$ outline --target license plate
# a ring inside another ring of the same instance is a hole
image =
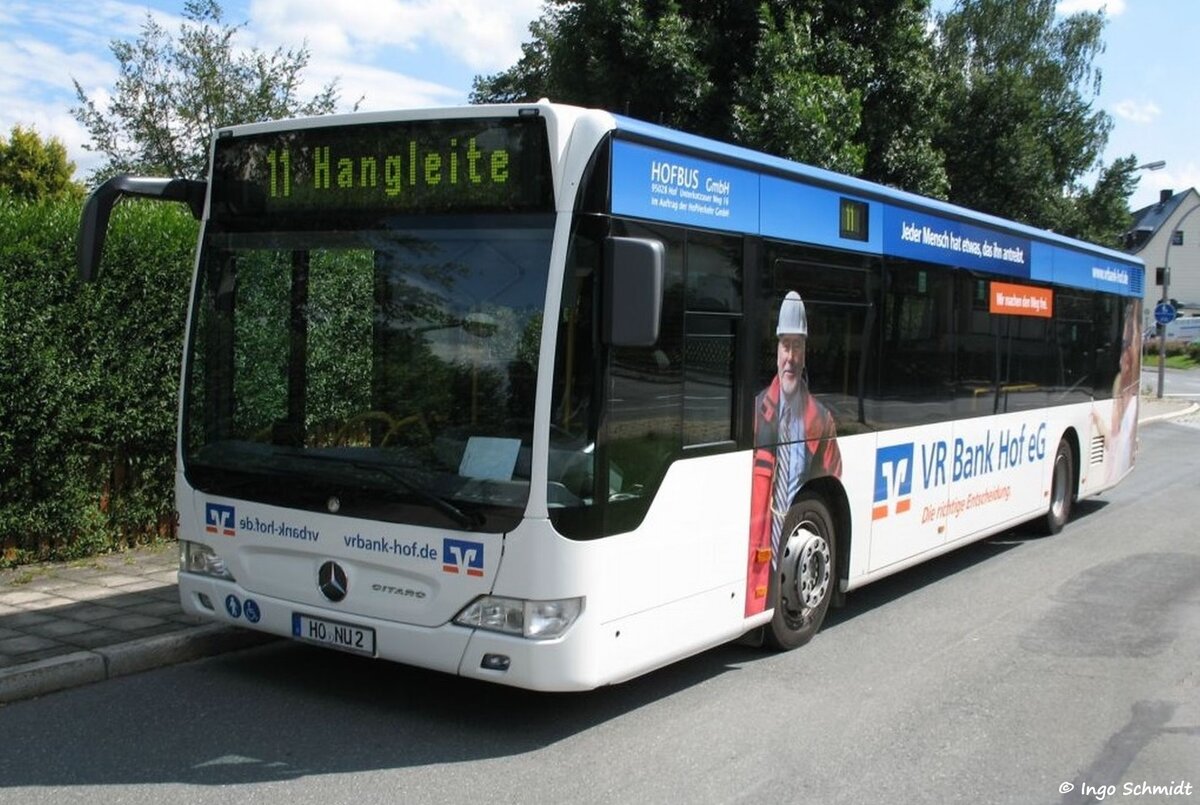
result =
[[[295,638],[359,654],[375,656],[375,632],[372,628],[356,626],[293,612],[292,621],[292,631]]]

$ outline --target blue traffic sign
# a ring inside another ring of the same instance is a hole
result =
[[[1158,324],[1165,325],[1175,320],[1177,315],[1176,310],[1169,302],[1162,301],[1158,303],[1155,308],[1154,313],[1155,319]]]

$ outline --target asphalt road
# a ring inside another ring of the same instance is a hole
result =
[[[1164,370],[1163,389],[1163,397],[1184,397],[1194,399],[1200,399],[1200,372],[1192,370],[1179,370],[1168,367]],[[1140,384],[1141,389],[1148,389],[1157,395],[1158,387],[1158,370],[1157,366],[1150,368],[1143,366]]]
[[[1199,422],[1144,427],[1139,465],[1132,477],[1102,500],[1084,503],[1063,533],[1050,539],[1015,532],[972,546],[855,593],[810,646],[786,655],[728,646],[623,685],[587,694],[551,695],[522,692],[285,643],[118,679],[0,708],[0,803],[122,802],[319,803],[360,802],[670,802],[955,803],[1200,802],[1200,506],[1200,426]],[[1147,793],[1146,786],[1178,787],[1179,793]]]

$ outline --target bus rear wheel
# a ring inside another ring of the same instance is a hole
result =
[[[837,581],[836,566],[836,537],[833,518],[825,502],[818,495],[807,493],[801,495],[785,516],[775,568],[771,578],[771,599],[774,605],[774,614],[765,634],[767,645],[779,650],[789,650],[808,643],[820,628],[834,594]]]
[[[1069,445],[1065,439],[1059,442],[1053,463],[1049,506],[1042,522],[1042,530],[1050,536],[1060,532],[1069,518],[1074,494],[1074,482],[1075,474],[1073,454]]]

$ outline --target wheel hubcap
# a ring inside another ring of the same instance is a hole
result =
[[[829,546],[825,538],[811,531],[805,526],[801,526],[789,537],[785,554],[791,560],[789,564],[792,571],[792,588],[801,609],[813,609],[818,607],[827,595],[831,581],[831,556]]]

